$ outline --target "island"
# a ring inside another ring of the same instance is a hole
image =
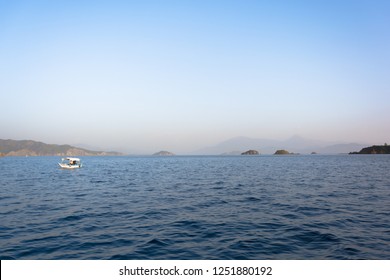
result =
[[[358,152],[351,152],[348,154],[390,154],[390,146],[388,146],[385,142],[385,145],[376,145],[369,147],[364,148]]]
[[[276,155],[293,155],[293,153],[291,153],[286,150],[278,150],[273,154]]]
[[[154,153],[153,156],[174,156],[175,154],[168,151],[159,151],[161,152]]]
[[[68,145],[48,144],[31,140],[6,140],[0,139],[0,154],[3,156],[118,156],[123,154],[116,152],[93,151]]]
[[[258,151],[254,150],[249,150],[240,154],[243,155],[259,155],[260,153]]]

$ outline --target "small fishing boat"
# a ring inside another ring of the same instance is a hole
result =
[[[82,167],[82,164],[80,159],[78,158],[66,157],[68,158],[62,158],[62,162],[61,163],[57,163],[59,164],[61,168],[68,169],[73,169]]]

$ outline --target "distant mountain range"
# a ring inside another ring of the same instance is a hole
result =
[[[94,151],[89,150],[68,145],[64,145],[48,144],[31,140],[4,140],[0,139],[0,156],[102,156],[119,155],[123,154],[116,152]]]
[[[276,150],[287,150],[293,153],[309,154],[313,152],[320,154],[331,154],[350,153],[348,152],[359,150],[367,146],[367,144],[353,143],[341,143],[307,139],[299,136],[294,136],[286,140],[261,139],[244,137],[236,137],[220,143],[214,146],[209,147],[196,151],[195,154],[214,155],[235,155],[247,150],[253,149],[258,151],[262,154],[274,154]]]
[[[287,150],[292,153],[311,154],[309,153],[326,154],[334,154],[349,153],[354,151],[358,151],[370,145],[355,143],[344,143],[338,144],[335,142],[327,142],[323,141],[306,139],[299,136],[294,136],[286,140],[259,139],[244,137],[236,137],[220,143],[214,146],[205,148],[192,153],[196,155],[239,155],[243,152],[250,150],[257,150],[261,154],[273,154],[278,150]],[[69,145],[64,145],[48,144],[31,140],[4,140],[0,139],[0,156],[111,156],[124,155],[118,152],[95,151]],[[159,155],[163,154],[166,155],[164,152],[160,152]]]

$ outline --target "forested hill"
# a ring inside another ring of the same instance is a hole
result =
[[[122,155],[121,153],[113,152],[96,151],[92,151],[68,145],[64,145],[48,144],[31,140],[4,140],[0,139],[0,156],[101,156],[118,155]]]

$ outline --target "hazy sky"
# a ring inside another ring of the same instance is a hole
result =
[[[30,139],[51,143],[87,144],[105,148],[114,148],[136,153],[150,153],[165,149],[180,153],[189,152],[237,136],[284,139],[296,134],[313,139],[371,143],[390,142],[390,1],[245,1],[55,1],[0,1],[0,139]]]

